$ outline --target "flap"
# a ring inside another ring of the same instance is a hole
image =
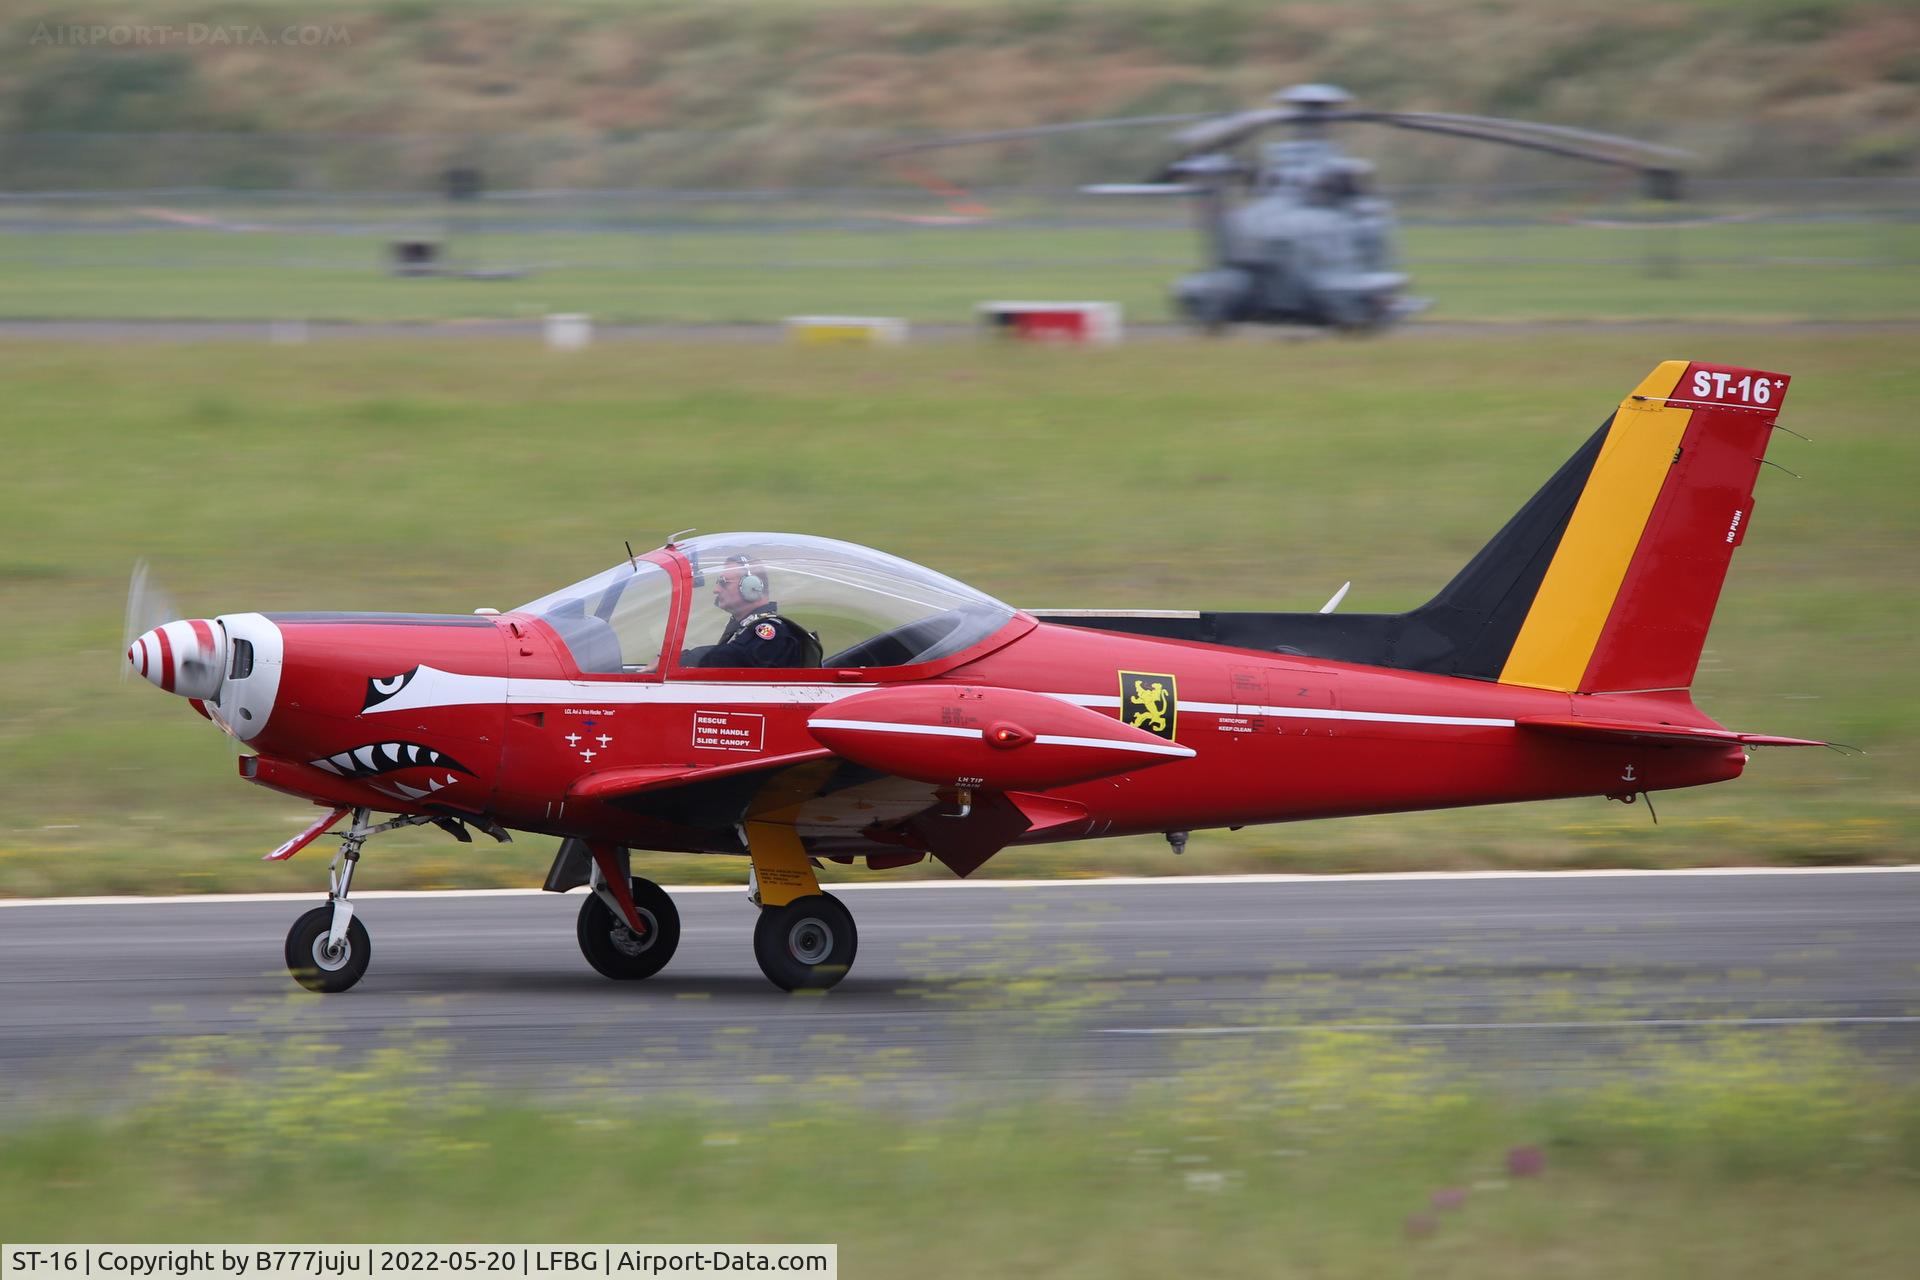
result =
[[[1573,718],[1527,717],[1516,720],[1517,727],[1594,740],[1623,740],[1706,746],[1827,746],[1822,741],[1737,732],[1719,728]]]

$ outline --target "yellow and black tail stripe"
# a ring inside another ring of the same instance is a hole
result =
[[[1565,691],[1578,689],[1692,417],[1693,409],[1668,402],[1689,364],[1683,360],[1661,363],[1619,407],[1497,679],[1502,683]]]

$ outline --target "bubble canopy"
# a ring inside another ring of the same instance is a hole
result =
[[[955,655],[992,636],[1016,616],[1015,609],[956,580],[909,561],[859,545],[806,535],[749,532],[708,535],[683,541],[634,563],[625,563],[532,602],[517,611],[541,616],[562,637],[583,672],[628,673],[653,668],[670,637],[676,560],[684,562],[688,598],[684,634],[677,639],[676,664],[698,668],[733,616],[716,604],[717,578],[743,569],[760,579],[761,596],[753,602],[755,612],[773,612],[818,636],[823,667],[911,667]]]

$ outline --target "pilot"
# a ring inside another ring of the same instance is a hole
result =
[[[731,616],[717,643],[700,655],[698,666],[783,668],[820,666],[821,657],[818,639],[797,624],[779,615],[779,604],[773,600],[766,570],[740,554],[727,559],[724,570],[715,576],[713,604]]]

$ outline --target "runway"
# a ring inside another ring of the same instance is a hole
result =
[[[579,894],[355,895],[374,942],[372,968],[358,989],[328,998],[295,990],[280,962],[285,929],[313,898],[0,905],[0,1069],[16,1098],[127,1088],[133,1066],[168,1054],[182,1038],[215,1036],[289,1055],[310,1040],[343,1046],[346,1060],[381,1044],[428,1046],[447,1071],[548,1094],[576,1089],[778,1092],[818,1081],[936,1096],[1009,1089],[1113,1090],[1180,1070],[1222,1046],[1283,1045],[1307,1028],[1341,1028],[1441,1047],[1468,1069],[1528,1080],[1606,1071],[1631,1047],[1738,1027],[1769,1037],[1825,1028],[1901,1071],[1920,1069],[1920,868],[1792,872],[1330,877],[856,886],[842,892],[861,927],[858,963],[831,993],[787,996],[767,986],[750,956],[751,907],[737,889],[678,892],[684,938],[673,964],[649,982],[616,985],[593,974],[574,946]]]

